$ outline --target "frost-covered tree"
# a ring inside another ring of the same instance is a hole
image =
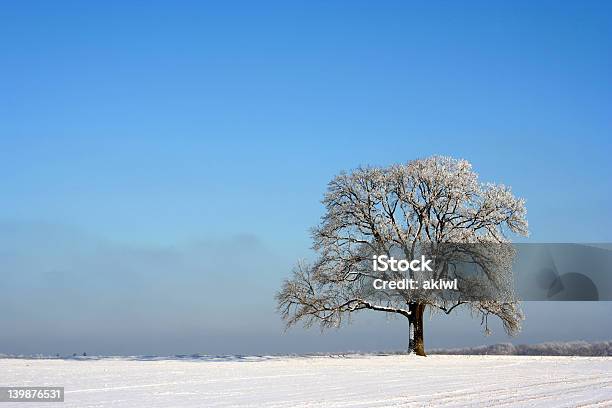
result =
[[[489,268],[487,262],[480,262],[498,290],[505,291],[499,298],[472,297],[467,301],[465,296],[455,300],[428,295],[421,291],[399,290],[378,291],[373,289],[372,280],[376,278],[394,279],[390,272],[374,272],[371,266],[371,254],[391,254],[399,250],[406,259],[415,259],[423,246],[438,247],[443,244],[508,244],[511,234],[528,235],[524,200],[515,197],[508,186],[480,183],[469,162],[448,157],[434,156],[384,168],[360,168],[348,173],[341,173],[330,182],[323,201],[326,211],[319,226],[312,230],[314,246],[319,258],[311,265],[300,261],[294,269],[292,277],[284,282],[277,296],[278,308],[289,327],[301,321],[307,328],[318,322],[322,328],[337,327],[349,320],[352,313],[363,310],[378,311],[406,317],[409,324],[409,351],[424,356],[423,316],[426,309],[449,314],[458,307],[469,307],[474,315],[480,316],[487,332],[489,315],[499,316],[508,334],[519,332],[522,315],[518,303],[512,293],[512,285],[497,285],[511,280],[511,264],[501,262],[502,267]],[[487,259],[473,254],[472,258]]]

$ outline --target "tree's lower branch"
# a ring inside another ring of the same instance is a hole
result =
[[[447,314],[449,314],[457,307],[463,304],[467,303],[468,302],[461,301],[449,308],[444,307],[435,305],[438,308],[443,311]]]

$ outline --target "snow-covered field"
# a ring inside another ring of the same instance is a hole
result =
[[[540,406],[559,407],[612,406],[612,357],[452,356],[435,355],[425,358],[397,356],[301,357],[263,357],[207,359],[163,359],[111,358],[76,360],[46,360],[0,359],[0,386],[65,386],[65,403],[38,404],[43,406],[90,407],[202,407],[225,406],[278,407],[306,406],[310,407],[465,406]],[[2,408],[12,406],[24,408],[33,404],[27,403],[1,403]]]

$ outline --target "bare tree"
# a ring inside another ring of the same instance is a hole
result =
[[[471,308],[473,315],[480,316],[487,332],[489,315],[499,316],[509,334],[517,333],[520,329],[521,313],[518,302],[511,296],[494,299],[446,299],[425,295],[421,292],[409,290],[378,291],[373,288],[372,280],[378,278],[389,280],[397,277],[394,272],[374,272],[371,266],[371,254],[389,254],[399,250],[406,259],[415,259],[423,245],[435,245],[447,243],[473,244],[488,243],[502,244],[509,243],[509,233],[528,235],[528,228],[524,200],[516,198],[507,186],[480,183],[469,162],[446,157],[434,156],[384,168],[360,168],[348,173],[341,173],[330,182],[323,201],[326,211],[319,226],[312,230],[313,246],[319,257],[312,265],[301,262],[297,264],[290,279],[286,280],[277,294],[278,307],[288,327],[302,321],[307,328],[318,322],[322,328],[337,327],[350,318],[351,313],[366,309],[404,316],[409,320],[409,351],[424,356],[423,316],[426,308],[448,314],[460,306]],[[511,281],[511,268],[506,264],[504,268],[498,268],[490,274],[498,281]],[[512,291],[508,285],[505,290]]]

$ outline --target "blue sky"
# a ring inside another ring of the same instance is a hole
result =
[[[243,299],[261,328],[274,319],[266,330],[246,325],[243,333],[276,336],[278,327],[270,296],[297,257],[310,256],[308,231],[322,216],[321,198],[327,182],[340,171],[363,165],[385,165],[439,153],[469,159],[485,181],[504,182],[526,199],[533,242],[611,242],[611,206],[612,8],[607,2],[441,2],[434,4],[410,2],[224,2],[215,5],[198,2],[3,2],[0,12],[0,166],[3,177],[0,204],[0,231],[8,288],[23,290],[29,305],[8,292],[2,301],[17,317],[38,318],[53,303],[69,333],[82,325],[62,311],[80,296],[100,305],[82,321],[137,315],[158,298],[168,323],[195,311],[201,314],[171,330],[169,336],[188,336],[185,327],[203,328],[222,339],[223,325],[210,317],[210,310],[224,299],[215,297],[210,285],[244,273],[261,289],[252,304]],[[41,300],[31,283],[48,273],[68,277],[70,289],[61,299]],[[154,281],[159,290],[169,284],[173,288],[131,303],[122,314],[105,309],[111,292],[124,304],[141,281]],[[255,249],[279,258],[275,267],[245,264],[239,258],[226,273],[220,255]],[[121,280],[119,263],[138,275],[161,253],[168,256],[155,275]],[[192,347],[170,340],[152,351],[192,351],[199,343],[195,333]],[[91,348],[111,352],[137,351],[138,335],[134,334],[133,347],[92,343]],[[7,343],[14,352],[29,332],[20,329]],[[242,352],[239,346],[214,348],[215,352]],[[200,294],[186,290],[201,278]],[[100,270],[115,270],[115,275],[100,279]],[[108,289],[88,297],[93,285]],[[47,347],[34,341],[28,352]],[[232,317],[243,306],[233,302]],[[201,266],[212,258],[213,269]]]

